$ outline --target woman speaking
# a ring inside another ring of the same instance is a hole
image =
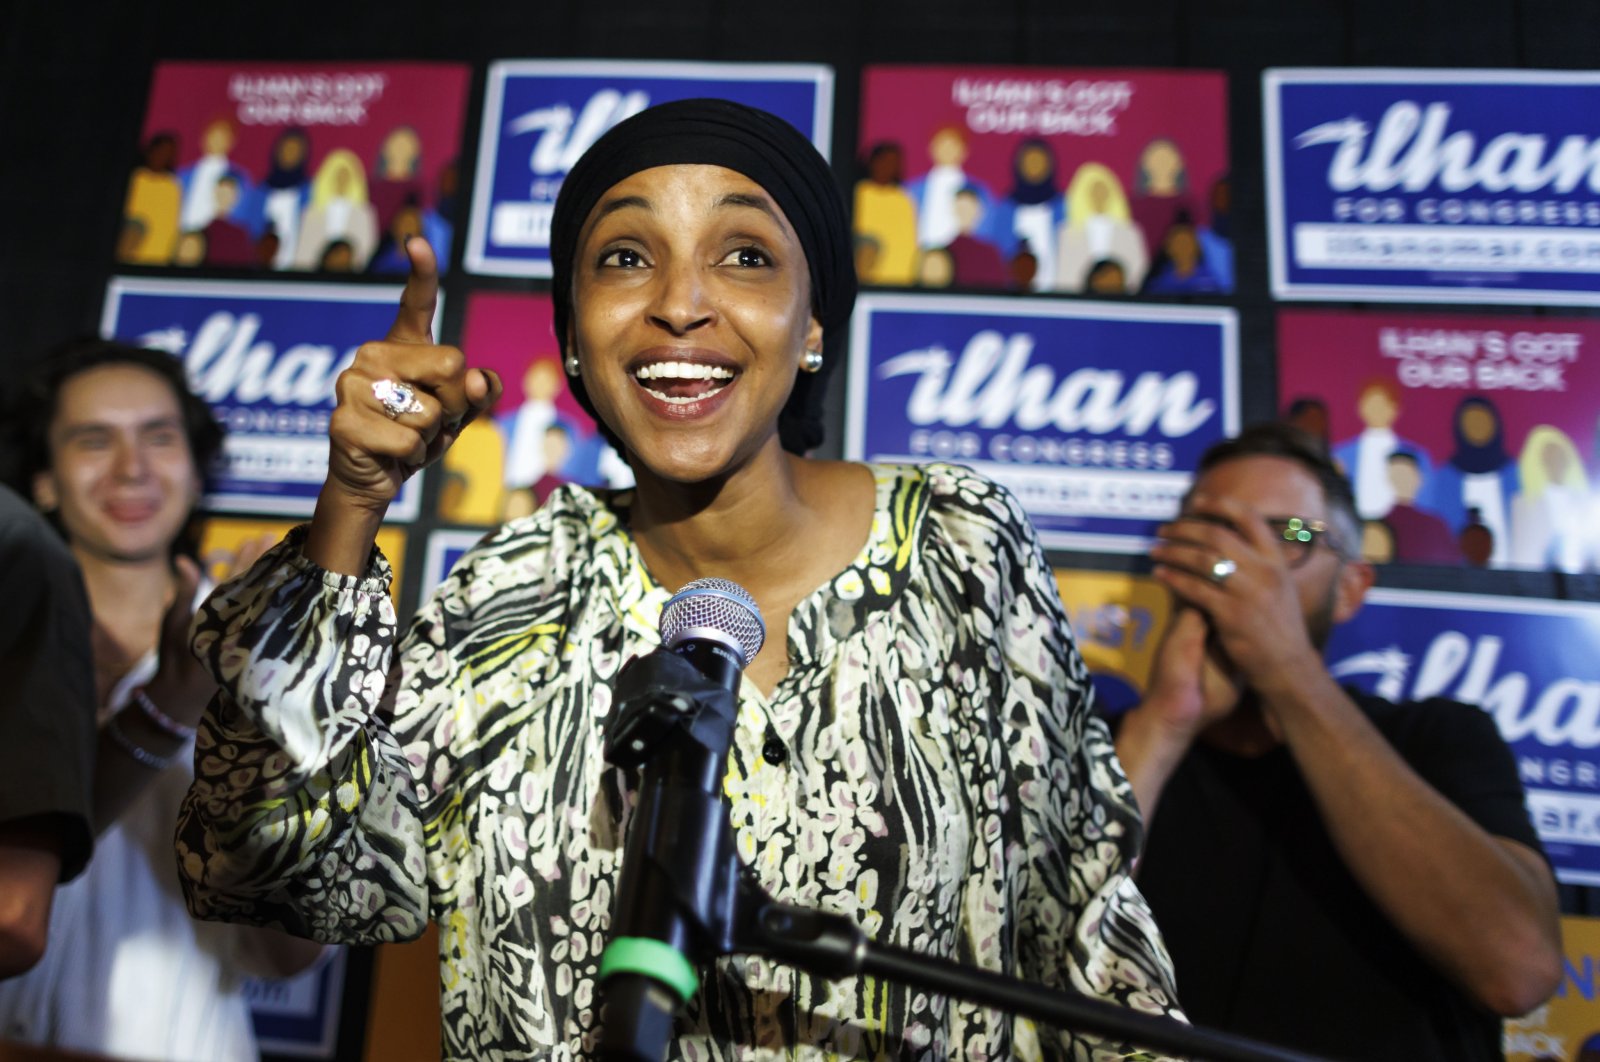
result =
[[[633,467],[638,485],[625,493],[561,487],[538,512],[505,525],[464,557],[405,632],[398,631],[375,531],[397,489],[498,398],[499,382],[429,336],[438,282],[432,250],[411,239],[412,273],[388,337],[363,346],[339,384],[327,478],[313,519],[207,601],[193,643],[223,687],[201,726],[195,780],[179,823],[178,852],[192,910],[203,917],[274,925],[325,941],[396,942],[438,922],[446,1057],[580,1057],[593,1046],[600,1016],[597,977],[632,809],[627,776],[601,757],[618,670],[658,645],[657,618],[672,589],[701,576],[733,580],[755,597],[771,633],[746,671],[725,782],[738,854],[777,899],[852,916],[873,939],[1114,1000],[1150,1013],[1177,1013],[1169,961],[1128,869],[1141,841],[1139,817],[1103,726],[1089,715],[1089,681],[1031,526],[1004,490],[964,468],[880,466],[814,460],[825,380],[855,295],[849,228],[829,166],[798,132],[774,116],[726,101],[696,100],[654,106],[614,127],[570,171],[556,205],[551,247],[556,331],[571,385]],[[1108,1046],[870,978],[824,981],[763,959],[721,958],[679,1024],[672,1057],[1084,1057]]]

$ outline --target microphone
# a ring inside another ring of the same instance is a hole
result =
[[[659,625],[663,646],[688,658],[705,676],[725,686],[736,695],[742,671],[759,652],[764,643],[765,627],[757,604],[750,594],[736,583],[719,578],[704,578],[687,583],[663,608]]]
[[[676,1016],[699,988],[698,964],[713,953],[726,928],[716,924],[718,913],[729,911],[739,871],[722,785],[737,716],[737,694],[743,671],[764,644],[765,627],[754,599],[737,584],[722,579],[700,579],[686,585],[664,605],[660,623],[662,648],[627,663],[618,678],[615,720],[605,739],[604,757],[617,767],[640,767],[640,786],[622,862],[608,941],[599,966],[605,1001],[596,1053],[600,1059],[660,1060],[665,1056]]]

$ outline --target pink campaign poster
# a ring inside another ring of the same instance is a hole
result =
[[[570,391],[552,326],[552,306],[546,294],[480,292],[469,296],[460,344],[468,364],[498,372],[505,390],[492,415],[471,424],[441,461],[441,484],[437,507],[440,518],[454,524],[491,525],[532,512],[562,483],[617,487],[632,485],[632,471],[608,445]]]
[[[1234,289],[1226,77],[1221,72],[1003,67],[877,66],[865,70],[854,208],[857,264],[864,282],[876,285],[1156,296],[1229,293]]]
[[[117,246],[118,261],[134,265],[344,273],[404,274],[409,267],[401,243],[408,233],[427,236],[442,263],[448,263],[459,213],[458,166],[470,67],[460,64],[163,62],[155,70],[134,169],[130,176]]]
[[[1325,438],[1353,483],[1363,526],[1362,552],[1372,560],[1587,572],[1600,569],[1600,320],[1578,319],[1284,311],[1278,323],[1280,398],[1283,415]]]

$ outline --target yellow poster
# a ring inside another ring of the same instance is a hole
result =
[[[1564,916],[1562,920],[1564,975],[1556,995],[1544,1005],[1521,1018],[1505,1022],[1504,1048],[1507,1062],[1589,1062],[1600,1057],[1600,1003],[1597,999],[1597,988],[1600,984],[1600,918]]]
[[[1148,575],[1075,569],[1056,569],[1056,579],[1080,651],[1095,678],[1096,690],[1103,709],[1114,712],[1131,706],[1145,690],[1156,650],[1171,613],[1167,589]]]
[[[214,581],[220,582],[231,574],[240,550],[259,543],[268,547],[282,538],[298,521],[285,519],[211,516],[206,520],[200,541],[200,557],[205,574]],[[385,525],[377,532],[377,545],[392,566],[394,578],[391,587],[391,597],[397,601],[403,578],[406,533],[402,528]]]

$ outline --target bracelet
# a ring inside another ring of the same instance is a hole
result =
[[[105,724],[105,729],[115,743],[142,765],[152,770],[161,771],[173,764],[174,757],[157,755],[139,745],[124,732],[120,726],[118,719],[114,714]]]
[[[130,698],[150,722],[172,737],[181,741],[188,741],[196,736],[196,728],[178,722],[162,712],[150,698],[143,687],[136,687],[131,693]]]

